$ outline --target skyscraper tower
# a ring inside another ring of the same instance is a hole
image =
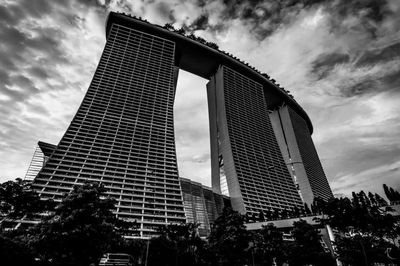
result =
[[[94,76],[80,107],[64,135],[33,182],[32,187],[44,198],[61,199],[64,193],[71,191],[73,186],[88,181],[97,181],[103,183],[109,195],[118,200],[114,211],[119,218],[136,221],[140,224],[139,237],[151,237],[156,226],[186,221],[177,166],[174,135],[173,108],[178,71],[182,69],[210,80],[207,86],[208,96],[211,139],[212,183],[214,192],[227,192],[231,198],[233,208],[243,213],[257,214],[261,211],[276,209],[280,210],[303,205],[295,176],[291,173],[281,137],[286,135],[281,132],[272,113],[282,106],[288,106],[298,148],[304,156],[302,160],[307,174],[304,178],[309,179],[313,195],[319,195],[320,188],[328,186],[322,168],[306,167],[320,163],[315,151],[307,153],[313,145],[310,135],[313,129],[310,119],[298,103],[285,91],[260,72],[216,48],[212,44],[198,41],[170,29],[161,27],[126,15],[110,12],[106,27],[107,42]],[[320,182],[326,182],[319,188]]]
[[[207,85],[209,101],[211,151],[212,169],[212,185],[216,192],[222,192],[220,183],[226,183],[228,193],[231,198],[232,207],[242,213],[256,214],[274,209],[290,209],[295,206],[301,208],[303,204],[297,190],[285,164],[271,125],[268,114],[268,107],[262,85],[246,76],[225,66],[221,66]]]
[[[24,181],[32,181],[47,162],[52,153],[56,148],[56,146],[51,144],[40,141],[38,141],[33,157],[30,163],[29,167],[25,176]]]
[[[92,81],[82,103],[65,134],[45,166],[35,179],[33,185],[43,198],[49,197],[59,199],[75,185],[87,181],[100,181],[105,185],[109,194],[117,199],[116,214],[121,218],[137,221],[140,225],[140,236],[144,237],[151,233],[154,225],[185,222],[185,218],[179,181],[175,149],[173,115],[173,107],[178,70],[174,67],[175,45],[171,41],[113,23],[107,33],[107,42]]]
[[[313,203],[315,196],[327,201],[333,195],[325,175],[307,125],[303,118],[297,114],[294,110],[287,106],[282,106],[270,113],[270,118],[277,139],[287,167],[300,192],[303,201],[309,205]]]

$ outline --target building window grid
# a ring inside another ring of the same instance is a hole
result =
[[[60,191],[69,191],[68,185],[79,183],[86,179],[91,180],[102,180],[111,195],[116,195],[121,204],[123,195],[144,193],[141,203],[167,199],[176,200],[174,204],[165,203],[165,212],[142,213],[141,220],[152,220],[151,216],[163,216],[158,222],[184,221],[184,215],[180,190],[179,182],[172,182],[177,176],[175,149],[173,132],[169,132],[166,137],[166,131],[173,129],[173,115],[172,104],[162,105],[166,99],[173,99],[174,92],[173,73],[173,63],[174,51],[173,44],[149,38],[142,38],[145,44],[159,45],[158,51],[163,51],[162,56],[154,56],[154,47],[149,47],[148,54],[137,53],[137,56],[147,56],[148,68],[158,67],[157,72],[153,75],[149,72],[142,74],[151,79],[146,86],[152,86],[160,89],[160,91],[147,92],[144,88],[145,84],[137,78],[138,71],[130,72],[124,69],[134,66],[145,69],[145,63],[136,62],[127,54],[139,49],[139,46],[130,47],[129,43],[130,33],[117,40],[120,28],[114,24],[94,78],[78,112],[61,142],[59,148],[54,155],[55,160],[50,160],[49,166],[42,170],[43,174],[39,175],[34,185],[39,189],[41,194],[59,199]],[[143,190],[144,186],[139,189],[124,188],[131,185],[133,180],[145,180],[149,175],[142,170],[142,174],[130,170],[129,160],[133,161],[136,169],[151,167],[156,170],[155,177],[162,180],[169,188],[154,183],[148,186],[156,190],[151,193]],[[129,207],[117,205],[117,212],[123,216],[126,212],[137,214],[139,205],[137,201],[133,201]],[[148,120],[149,131],[141,133],[136,126],[131,126],[133,122],[146,127],[145,120],[136,120],[139,118]],[[131,149],[134,145],[134,151],[146,157],[147,162],[141,163],[138,156],[134,155]],[[141,91],[128,92],[123,90],[129,90],[136,86],[142,86]],[[135,104],[131,97],[142,99],[135,111]],[[111,181],[105,180],[117,175],[120,181]],[[128,139],[133,136],[139,140],[130,142],[130,147]],[[117,41],[122,43],[123,48],[114,46]],[[124,114],[132,114],[138,118],[128,118]],[[98,163],[102,165],[101,170],[96,170]],[[115,117],[119,117],[118,124],[114,122]],[[113,127],[118,127],[117,133],[113,132]],[[133,42],[138,45],[138,37]],[[116,80],[120,76],[121,84]],[[151,143],[155,143],[154,147],[149,147]],[[123,68],[123,61],[128,62]],[[164,61],[159,64],[153,62]],[[168,65],[165,60],[170,61]],[[122,105],[122,109],[117,106]]]
[[[272,127],[266,119],[263,111],[266,111],[262,86],[235,72],[224,66],[224,88],[226,112],[234,161],[240,187],[245,187],[242,191],[244,202],[257,202],[256,207],[261,209],[272,204],[268,204],[275,199],[284,195],[283,199],[275,202],[279,202],[280,208],[286,208],[296,205],[300,206],[301,202],[296,193],[293,182],[285,174],[285,165],[279,161],[280,151],[277,145],[264,146],[273,142]],[[270,164],[277,168],[271,171],[262,166]],[[267,132],[267,134],[258,134],[253,132],[262,131]],[[267,141],[261,139],[261,135],[267,135]],[[274,182],[273,178],[278,178],[280,182]],[[282,187],[287,190],[283,195]],[[247,188],[251,191],[251,193],[247,193]],[[250,210],[253,209],[247,206],[246,209]]]

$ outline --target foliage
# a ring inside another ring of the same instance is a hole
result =
[[[324,206],[322,212],[324,215],[320,222],[328,224],[336,230],[336,243],[335,243],[339,258],[344,264],[351,265],[364,265],[374,263],[384,263],[388,262],[385,252],[386,249],[393,246],[395,238],[399,236],[400,229],[398,221],[388,211],[390,207],[382,207],[387,205],[384,199],[377,194],[367,193],[361,191],[357,193],[353,192],[351,199],[347,198],[333,198]]]
[[[318,229],[303,220],[298,221],[294,222],[294,226],[292,232],[294,238],[294,242],[287,244],[288,257],[288,261],[289,265],[306,265],[310,264],[317,265],[335,265],[332,257],[330,253],[325,251],[320,241],[320,237]]]
[[[388,236],[391,232],[395,224],[395,218],[380,207],[380,199],[369,193],[368,196],[362,191],[358,193],[353,192],[351,200],[347,198],[334,198],[329,201],[323,209],[323,213],[328,216],[324,218],[326,223],[328,223],[333,227],[344,233],[351,231],[363,234],[372,234],[379,237]]]
[[[29,248],[19,242],[18,242],[11,238],[3,236],[0,236],[0,251],[1,265],[6,266],[17,266],[34,265],[34,256],[30,252]]]
[[[105,190],[100,184],[88,183],[76,187],[54,209],[54,202],[41,200],[22,180],[4,182],[0,187],[0,210],[4,218],[15,218],[28,217],[38,212],[51,211],[49,216],[38,225],[28,230],[21,229],[9,231],[3,230],[0,236],[0,253],[3,265],[83,265],[96,264],[103,253],[110,252],[123,252],[131,254],[136,260],[136,264],[144,263],[148,246],[149,249],[148,265],[191,265],[195,266],[210,265],[242,265],[246,264],[269,265],[288,263],[292,265],[330,265],[334,262],[330,254],[326,252],[320,242],[319,230],[302,220],[294,223],[292,234],[294,241],[284,241],[282,232],[271,223],[256,232],[247,232],[244,223],[247,218],[229,208],[224,209],[222,214],[214,223],[207,243],[197,235],[198,224],[173,224],[158,228],[160,236],[149,240],[125,240],[121,235],[125,230],[132,229],[133,224],[119,220],[112,212],[115,201],[105,196]],[[391,215],[384,199],[376,194],[360,192],[352,194],[352,198],[333,198],[326,202],[318,198],[308,207],[283,210],[271,209],[247,216],[248,221],[260,221],[298,216],[305,213],[321,214],[320,225],[329,224],[337,234],[335,244],[338,257],[345,265],[361,265],[377,263],[399,263],[400,251],[394,246],[396,238],[400,235],[400,222]],[[391,188],[386,189],[394,195]]]
[[[31,216],[32,214],[40,212],[54,208],[54,203],[51,201],[42,201],[39,197],[34,191],[29,188],[29,186],[20,179],[16,179],[16,181],[8,181],[4,183],[0,184],[0,214],[8,218],[14,218],[26,216]]]
[[[62,202],[57,206],[53,215],[33,229],[29,231],[28,235],[24,241],[30,242],[30,246],[33,246],[36,254],[43,262],[51,262],[51,265],[88,265],[91,263],[97,263],[102,254],[114,250],[121,245],[123,240],[121,236],[115,228],[123,229],[131,225],[120,220],[110,211],[114,206],[114,200],[104,196],[105,191],[103,187],[95,183],[87,183],[81,186],[75,186],[72,192],[64,198]]]
[[[171,224],[160,228],[159,231],[160,236],[151,240],[150,243],[149,248],[152,252],[149,252],[148,265],[203,265],[203,260],[201,255],[205,247],[205,243],[198,235],[197,231],[199,224],[189,223],[184,224]]]
[[[258,265],[272,265],[275,260],[279,265],[285,261],[286,254],[285,249],[285,244],[283,240],[283,233],[279,230],[271,223],[269,223],[260,230],[255,233],[252,237],[254,248],[254,254],[255,260]]]
[[[383,188],[386,196],[389,200],[391,202],[400,201],[400,193],[392,188],[393,187],[389,187],[385,184],[383,184]]]
[[[219,48],[217,44],[212,42],[208,42],[204,39],[193,34],[193,32],[192,31],[189,35],[186,31],[185,28],[175,29],[172,24],[168,23],[167,23],[162,27],[168,30],[179,34],[196,41],[207,46],[216,50],[220,49]]]
[[[118,252],[129,254],[134,258],[134,265],[142,265],[144,261],[145,257],[146,249],[147,245],[147,241],[143,239],[125,239],[119,249]]]
[[[243,265],[248,259],[249,255],[248,250],[250,238],[250,234],[246,229],[244,223],[245,217],[230,208],[224,208],[222,215],[215,220],[214,224],[209,237],[208,238],[210,249],[215,251],[215,255],[218,261],[219,265]]]
[[[370,236],[364,236],[358,235],[348,236],[350,235],[345,236],[340,236],[336,239],[337,251],[339,260],[345,265],[372,265],[375,263],[389,263],[395,261],[390,259],[386,254],[386,250],[389,248],[395,248],[394,246],[381,238]]]

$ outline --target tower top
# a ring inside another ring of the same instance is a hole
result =
[[[298,113],[306,122],[310,132],[313,132],[312,122],[305,111],[294,99],[287,91],[282,88],[272,79],[267,75],[259,71],[253,67],[230,54],[220,50],[214,46],[213,47],[195,40],[177,32],[168,29],[159,25],[152,24],[144,20],[123,13],[110,12],[106,22],[106,36],[108,37],[112,24],[116,23],[143,32],[169,40],[175,43],[176,50],[175,55],[175,65],[181,69],[206,79],[209,79],[216,71],[219,65],[224,65],[243,74],[262,85],[264,90],[268,90],[266,101],[269,109],[274,109],[284,104],[288,105]]]

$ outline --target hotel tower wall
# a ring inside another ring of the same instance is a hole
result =
[[[161,224],[185,222],[184,212],[177,167],[174,138],[173,109],[177,71],[174,65],[174,56],[175,48],[173,42],[119,25],[113,24],[108,34],[106,44],[98,66],[88,90],[74,118],[50,159],[34,181],[33,186],[43,198],[49,197],[59,199],[76,184],[86,181],[101,181],[105,186],[109,194],[117,199],[116,214],[121,218],[135,220],[140,223],[142,237],[149,233],[154,225]]]
[[[231,197],[232,207],[242,213],[254,214],[273,209],[290,209],[295,206],[301,207],[303,203],[285,164],[268,116],[268,109],[262,85],[239,73],[222,65],[207,85],[209,102],[212,173],[212,185],[217,193],[222,193],[220,184],[226,181],[229,195]]]
[[[126,15],[111,12],[106,23],[107,42],[91,83],[81,105],[66,132],[31,185],[44,198],[61,199],[64,193],[71,191],[73,186],[88,181],[98,181],[103,183],[109,195],[118,200],[114,211],[118,217],[138,222],[140,226],[138,237],[148,237],[154,233],[154,228],[162,224],[186,222],[176,157],[173,118],[173,108],[178,71],[182,69],[211,81],[207,84],[209,110],[212,171],[212,185],[214,192],[229,194],[234,209],[244,213],[254,214],[271,209],[284,209],[303,205],[293,177],[288,170],[286,158],[279,139],[282,134],[277,137],[274,119],[272,125],[269,114],[284,104],[290,107],[290,116],[298,145],[313,195],[320,195],[318,190],[322,189],[325,196],[327,183],[318,167],[306,168],[318,161],[310,136],[313,129],[308,115],[292,97],[265,74],[261,73],[241,61],[209,44],[195,40],[168,28],[164,28]]]
[[[283,106],[270,113],[270,117],[279,146],[283,155],[284,160],[293,179],[300,192],[303,201],[309,205],[313,203],[314,198],[318,197],[326,201],[333,196],[331,189],[327,180],[309,131],[304,119],[302,118],[288,106]]]

